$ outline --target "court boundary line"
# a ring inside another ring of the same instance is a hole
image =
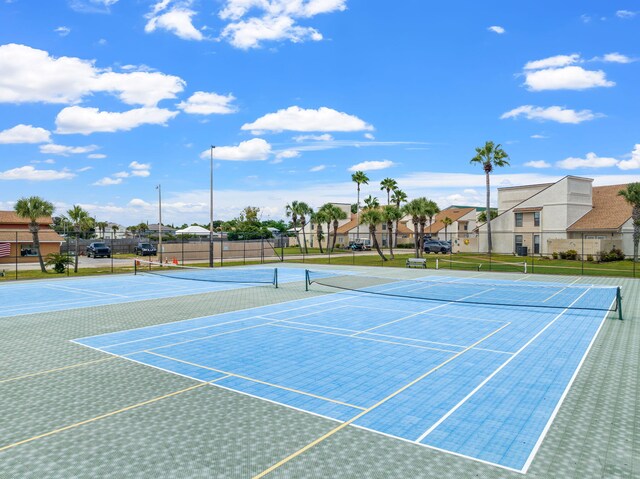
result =
[[[114,359],[114,357],[107,358],[102,358],[69,365],[51,369],[47,370],[43,370],[32,373],[25,374],[20,376],[12,377],[4,379],[0,379],[0,384],[1,384],[28,378],[35,377],[51,373],[58,372],[83,366],[96,363],[103,362],[109,360]]]
[[[265,476],[317,445],[353,423],[362,417],[419,382],[470,350],[474,347],[496,334],[512,323],[507,323],[489,334],[480,339],[466,349],[457,353],[411,381],[352,418],[344,422],[313,441],[254,476],[253,479],[259,479]]]
[[[97,421],[150,404],[154,403],[167,398],[172,397],[204,386],[210,383],[204,382],[176,391],[138,403],[88,419],[52,430],[38,435],[0,447],[0,452],[14,448],[43,438],[52,436],[59,433]],[[209,382],[225,379],[223,377]]]
[[[143,351],[143,352],[166,359],[203,369],[210,370],[221,374],[225,374],[229,377],[233,377],[260,384],[315,398],[321,400],[348,407],[355,409],[363,410],[367,409],[363,406],[359,406],[341,401],[322,396],[288,387],[253,378],[239,374],[215,368],[202,365],[188,361],[148,351]],[[149,366],[154,367],[150,363]]]
[[[611,311],[608,311],[600,321],[598,328],[592,338],[580,361],[561,396],[543,430],[530,453],[521,471],[526,474],[539,450],[558,413],[577,377],[580,371],[599,335]],[[614,298],[611,304],[613,305],[618,299]]]
[[[93,295],[95,296],[122,297],[128,298],[128,296],[114,293],[103,292],[103,291],[96,292],[80,288],[76,288],[68,286],[60,285],[49,285],[48,288],[60,291],[76,292]]]

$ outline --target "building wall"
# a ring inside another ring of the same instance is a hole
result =
[[[21,256],[21,251],[22,249],[31,245],[31,243],[10,243],[10,257],[0,257],[0,264],[15,264],[16,262],[21,263],[38,263],[38,256]],[[43,258],[52,253],[60,253],[60,243],[40,243]]]

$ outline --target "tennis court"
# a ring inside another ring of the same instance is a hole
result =
[[[624,280],[626,321],[619,321],[619,279],[590,284],[517,274],[338,267],[308,271],[301,267],[187,268],[141,263],[136,275],[13,283],[0,286],[0,345],[0,405],[5,413],[0,423],[0,477],[107,477],[116,471],[127,477],[426,477],[556,477],[633,477],[638,467],[633,459],[636,370],[640,332],[628,305],[637,311],[636,281]]]
[[[617,288],[609,287],[439,277],[405,281],[308,272],[309,284],[331,294],[290,302],[75,340],[78,344],[193,379],[390,436],[520,472],[526,472],[545,433],[607,314],[616,308]]]

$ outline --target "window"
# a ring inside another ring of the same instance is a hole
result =
[[[539,227],[540,225],[540,213],[539,211],[533,213],[534,219],[534,226]]]
[[[387,225],[388,224],[384,223],[382,225],[382,230],[385,231],[386,231],[387,227]]]
[[[534,250],[534,254],[540,254],[540,235],[535,235],[533,236]]]
[[[314,229],[314,225],[315,227],[314,223],[311,223],[311,229],[313,232]]]
[[[523,225],[523,213],[515,213],[515,226],[518,227],[522,227]]]
[[[521,251],[523,244],[523,235],[515,235],[515,253],[519,255]]]

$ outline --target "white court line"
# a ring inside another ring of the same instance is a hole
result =
[[[457,302],[462,301],[486,292],[491,290],[494,288],[491,288],[484,291],[479,292],[459,299],[450,301],[428,309],[409,315],[405,317],[376,326],[359,332],[354,334],[354,336],[358,334],[367,333],[376,329],[408,319],[446,306],[453,304]]]
[[[47,288],[55,289],[61,291],[69,291],[78,292],[86,294],[90,294],[100,296],[108,296],[123,297],[128,298],[128,296],[119,294],[109,293],[101,291],[92,291],[80,288],[76,288],[68,286],[62,285],[51,285]]]
[[[384,337],[394,338],[433,344],[437,344],[445,346],[449,346],[461,348],[467,348],[469,345],[462,345],[425,340],[407,337],[391,335],[382,334],[378,333],[365,333],[368,334]],[[479,350],[501,354],[515,354],[512,352],[504,351],[482,348],[473,348]],[[509,323],[506,321],[495,321],[504,324]]]
[[[592,338],[579,363],[551,415],[538,439],[524,465],[521,472],[526,473],[530,466],[553,422],[558,412],[575,380],[600,332],[610,311],[607,311],[604,315],[596,332]],[[616,301],[615,297],[609,308],[611,310]]]
[[[417,438],[415,442],[419,443],[423,440],[446,420],[456,411],[481,389],[494,377],[529,346],[561,317],[583,296],[587,293],[588,290],[584,292],[577,298],[565,309],[560,313],[517,351],[488,376],[475,388],[445,414],[435,423],[421,435]]]
[[[318,333],[343,337],[351,339],[362,340],[398,345],[419,349],[430,350],[454,354],[460,352],[423,346],[404,343],[363,337],[358,337],[351,335],[337,333],[315,329],[291,326],[284,324],[275,324],[271,323],[264,326],[273,326],[277,327]]]

